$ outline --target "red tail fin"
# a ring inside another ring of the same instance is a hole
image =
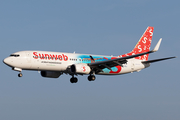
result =
[[[128,56],[141,53],[146,52],[148,52],[150,49],[152,39],[154,27],[148,27],[138,42],[135,47],[130,53],[122,55],[122,57],[127,56]],[[149,54],[141,56],[134,58],[137,59],[144,60],[148,60],[148,58]]]

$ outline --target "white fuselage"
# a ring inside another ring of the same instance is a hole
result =
[[[164,60],[175,58],[176,57],[172,57],[150,60],[148,60],[149,54],[158,51],[159,48],[162,40],[162,38],[160,38],[160,39],[153,50],[150,50],[152,39],[154,27],[149,26],[147,28],[142,36],[131,52],[116,57],[110,56],[97,55],[85,54],[81,54],[69,53],[59,52],[37,51],[22,51],[11,54],[9,57],[5,58],[3,62],[14,70],[21,72],[17,75],[22,78],[22,74],[21,71],[24,70],[32,70],[41,71],[41,77],[57,78],[64,73],[73,76],[70,80],[71,83],[77,83],[78,79],[74,76],[76,75],[80,75],[89,74],[88,79],[89,81],[93,81],[97,78],[95,78],[95,74],[106,75],[116,75],[129,73],[142,70],[143,69],[150,66],[150,63],[152,63]]]
[[[68,69],[71,65],[76,64],[84,63],[85,64],[91,63],[92,61],[90,58],[88,54],[83,54],[67,53],[57,52],[37,51],[21,51],[13,54],[5,59],[4,58],[4,63],[13,68],[13,70],[21,71],[22,70],[28,70],[47,71],[59,71],[63,73],[68,73]],[[144,68],[149,67],[149,64],[143,64],[142,61],[134,58],[126,60],[128,61],[127,63],[122,65],[123,66],[116,66],[114,67],[110,70],[106,68],[101,72],[97,73],[100,74],[108,75],[123,74],[128,73],[136,71],[139,71]],[[93,55],[92,55],[95,60],[95,62],[100,61],[112,59],[112,57],[111,56]]]

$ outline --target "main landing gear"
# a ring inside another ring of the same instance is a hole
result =
[[[93,81],[97,78],[93,75],[89,75],[88,78],[89,81]]]
[[[72,78],[70,80],[71,83],[77,83],[78,81],[78,79],[76,77],[72,76]],[[89,75],[88,78],[89,81],[93,81],[97,78],[93,75]]]
[[[73,76],[70,80],[71,83],[77,83],[78,81],[78,79],[77,78]]]

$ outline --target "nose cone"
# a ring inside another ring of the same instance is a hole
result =
[[[8,58],[6,58],[2,61],[7,65],[11,64],[10,63],[10,59]]]

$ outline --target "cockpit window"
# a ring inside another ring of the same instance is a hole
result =
[[[18,57],[21,55],[17,54],[12,54],[9,56]]]

